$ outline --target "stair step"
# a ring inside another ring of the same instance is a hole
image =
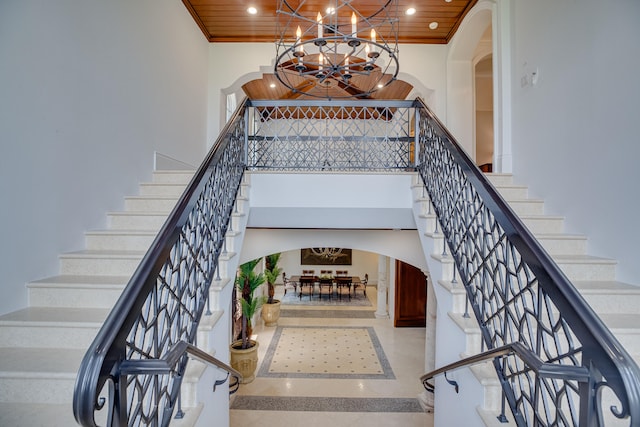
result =
[[[534,235],[541,234],[562,234],[564,230],[564,217],[544,215],[520,215],[521,220]]]
[[[540,233],[535,236],[547,252],[552,255],[585,255],[587,251],[587,237],[580,235],[556,234],[546,234]]]
[[[494,365],[488,361],[486,362],[470,366],[471,371],[483,387],[484,390],[483,403],[482,409],[486,410],[491,410],[495,411],[500,409],[502,398],[502,387],[499,380]],[[467,354],[461,355],[461,359],[472,356],[473,355]]]
[[[162,196],[173,197],[177,200],[184,192],[187,186],[182,184],[160,183],[152,182],[150,183],[141,183],[139,187],[140,189],[140,196]]]
[[[154,171],[152,180],[155,183],[180,184],[186,186],[190,182],[194,175],[196,171],[194,170],[168,170],[164,171]]]
[[[102,230],[98,231],[92,231],[85,233],[86,250],[111,250],[146,251],[150,246],[158,233],[154,231],[114,230]]]
[[[178,197],[160,196],[129,196],[125,198],[125,210],[133,212],[164,212],[168,215],[175,206],[178,200]]]
[[[627,352],[631,354],[640,354],[640,314],[635,313],[631,314],[605,313],[600,313],[599,316],[614,335],[620,342]]]
[[[124,276],[131,276],[139,264],[145,252],[139,251],[102,251],[84,250],[82,251],[67,253],[60,256],[60,271],[62,275],[96,275],[105,276],[109,275]]]
[[[502,185],[498,186],[496,185],[495,187],[503,198],[508,201],[513,200],[522,200],[528,198],[528,187],[524,186],[514,185]]]
[[[640,287],[616,281],[574,281],[573,284],[594,310],[597,313],[607,313],[634,314],[639,312],[640,302]]]
[[[617,262],[614,260],[585,255],[557,255],[552,258],[568,278],[571,281],[611,281],[615,280]]]
[[[502,186],[512,185],[512,174],[500,173],[485,173],[485,175],[493,185],[497,187]]]
[[[486,427],[507,427],[516,425],[515,420],[507,404],[505,411],[505,414],[507,421],[505,422],[498,419],[500,412],[495,410],[490,410],[482,408],[477,408],[477,412],[478,412],[483,422]]]
[[[508,203],[509,205],[514,211],[518,216],[523,216],[544,215],[544,203],[542,200],[528,199],[524,199],[522,200],[510,200]]]
[[[67,307],[107,309],[112,308],[129,280],[129,276],[103,276],[61,275],[32,282],[27,285],[29,296],[29,305],[33,307]]]
[[[82,349],[86,350],[90,345],[109,312],[109,309],[63,308],[31,307],[0,316],[0,347],[43,348],[51,349],[60,347]]]
[[[23,403],[0,403],[0,426],[23,427],[45,427],[63,427],[76,426],[77,424],[74,418],[71,402],[67,403],[59,404]],[[106,425],[104,420],[101,422],[97,420],[99,425]]]
[[[168,218],[168,213],[164,212],[112,212],[108,214],[108,223],[111,230],[142,230],[153,231],[157,233]]]
[[[76,375],[82,359],[86,350],[74,349],[18,348],[0,348],[0,381],[2,385],[0,389],[0,402],[17,402],[26,403],[33,402],[49,404],[70,404],[72,399]]]
[[[201,403],[196,406],[192,407],[187,407],[183,406],[182,410],[184,413],[184,417],[180,419],[175,419],[175,411],[173,417],[171,423],[171,427],[190,427],[195,425],[199,418],[205,406]]]

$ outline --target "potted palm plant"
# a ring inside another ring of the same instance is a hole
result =
[[[266,277],[261,273],[257,274],[254,270],[260,259],[256,259],[240,265],[236,277],[235,284],[241,295],[240,301],[242,314],[241,319],[242,322],[240,338],[230,344],[231,362],[231,366],[243,375],[243,383],[249,383],[255,379],[255,373],[258,363],[258,342],[251,339],[252,331],[252,320],[255,314],[264,301],[264,297],[256,297],[254,293],[258,287],[264,283]]]
[[[280,300],[274,299],[275,289],[275,283],[282,270],[278,265],[281,253],[275,253],[265,257],[265,269],[264,273],[268,286],[268,298],[262,308],[262,317],[266,326],[276,326],[280,315]]]

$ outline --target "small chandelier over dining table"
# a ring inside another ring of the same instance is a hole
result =
[[[328,0],[329,7],[323,10],[317,10],[319,2],[303,0],[279,0],[277,12],[278,22],[277,29],[275,74],[279,81],[295,94],[319,98],[370,98],[372,94],[395,81],[398,73],[398,0],[371,0],[360,2],[353,0]]]

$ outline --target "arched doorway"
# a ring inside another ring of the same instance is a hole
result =
[[[493,37],[492,26],[495,12],[493,2],[480,1],[465,18],[451,45],[447,61],[448,74],[447,79],[448,98],[447,107],[447,126],[458,141],[479,166],[486,165],[482,169],[501,170],[500,165],[497,169],[495,159],[497,148],[502,144],[498,139],[501,135],[494,132],[495,126],[494,87],[497,83],[493,65],[499,62],[498,52],[493,52]]]

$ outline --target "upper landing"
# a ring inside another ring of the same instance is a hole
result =
[[[248,228],[293,228],[366,229],[416,229],[412,211],[412,201],[411,185],[413,173],[408,172],[392,173],[340,173],[250,172],[250,208]]]

